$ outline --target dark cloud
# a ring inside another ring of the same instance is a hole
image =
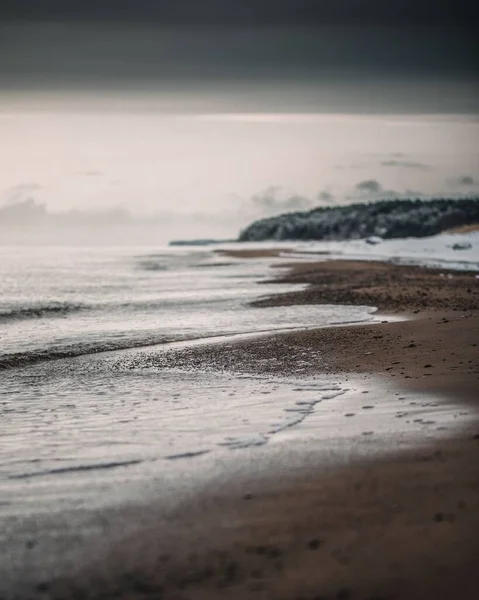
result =
[[[355,190],[361,194],[376,194],[380,193],[383,189],[381,185],[377,180],[373,179],[367,179],[369,180],[364,180],[360,182],[355,185]]]
[[[446,182],[447,187],[455,193],[461,195],[471,193],[479,193],[479,177],[471,175],[465,174],[448,180]]]
[[[322,190],[324,191],[319,192],[317,197],[319,202],[323,204],[333,203],[335,199],[334,195],[330,192],[326,190]]]
[[[38,23],[0,22],[0,73],[22,75],[49,77],[54,76],[63,77],[67,82],[80,77],[96,77],[95,84],[101,84],[99,77],[106,76],[110,79],[130,78],[134,80],[183,77],[274,76],[286,77],[292,73],[298,77],[335,77],[345,74],[359,85],[366,82],[373,72],[388,75],[401,74],[410,77],[420,73],[477,76],[476,39],[458,30],[445,31],[441,28],[415,29],[406,32],[397,25],[373,26],[320,25],[302,29],[282,27],[225,30],[221,28],[160,28],[151,24]]]
[[[293,27],[289,21],[280,26],[196,27],[157,25],[153,23],[61,21],[7,21],[0,19],[0,89],[26,90],[35,89],[77,89],[125,91],[146,89],[168,94],[183,93],[191,99],[204,92],[215,94],[235,94],[242,99],[242,107],[233,106],[231,110],[256,110],[324,112],[421,112],[456,113],[475,112],[478,104],[479,72],[477,67],[478,45],[476,37],[458,28],[412,25],[405,30],[394,18],[381,26],[357,23],[313,21],[306,27]],[[262,93],[265,98],[261,105],[254,98]],[[251,108],[243,106],[251,99]]]
[[[254,195],[251,199],[253,210],[261,216],[267,216],[281,213],[282,212],[288,212],[311,209],[313,203],[311,199],[301,195],[295,194],[289,194],[280,187],[272,186],[261,193]]]
[[[388,155],[394,158],[387,158],[377,161],[368,161],[346,165],[337,165],[335,169],[361,169],[373,167],[377,165],[384,167],[404,168],[409,169],[428,171],[432,170],[432,167],[424,163],[407,159],[405,154],[401,153],[392,153]]]
[[[419,198],[424,195],[420,192],[415,190],[407,189],[403,192],[391,189],[385,189],[376,179],[368,179],[357,183],[351,192],[344,197],[348,200],[359,201],[373,201],[391,199],[391,200],[405,198]]]
[[[430,171],[431,167],[423,163],[418,162],[414,161],[393,159],[385,160],[380,162],[380,165],[384,167],[391,167],[413,169],[417,170]]]
[[[455,184],[458,186],[471,186],[475,185],[476,182],[472,176],[466,175],[464,175],[459,177],[455,180]]]
[[[174,0],[37,0],[3,0],[1,12],[5,18],[94,20],[155,21],[163,23],[236,25],[241,24],[299,24],[304,25],[330,23],[383,23],[398,22],[403,24],[422,23],[426,24],[451,22],[467,26],[478,15],[477,4],[468,0],[405,0],[395,3],[382,0]]]

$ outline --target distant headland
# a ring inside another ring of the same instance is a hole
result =
[[[361,203],[339,206],[320,207],[307,211],[293,212],[254,221],[240,233],[238,241],[291,240],[342,240],[368,238],[374,237],[383,239],[432,236],[452,229],[479,225],[479,197],[449,198],[384,200],[368,203]]]

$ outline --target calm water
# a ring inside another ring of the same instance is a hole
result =
[[[265,311],[245,311],[245,304],[258,296],[287,291],[292,287],[273,285],[259,286],[257,282],[273,275],[266,261],[233,261],[208,251],[174,250],[166,248],[146,250],[63,248],[4,248],[0,249],[0,367],[24,365],[37,360],[96,353],[102,351],[225,334],[311,325],[324,325],[332,321],[362,320],[368,316],[363,308],[340,309],[332,307],[312,309],[281,309]]]
[[[122,348],[129,348],[218,335],[362,320],[368,317],[369,311],[359,307],[283,307],[266,311],[245,309],[246,304],[259,296],[291,291],[291,286],[257,284],[277,274],[270,268],[272,264],[285,262],[284,258],[245,261],[221,256],[210,249],[170,248],[4,247],[0,246],[0,368],[29,364],[41,359],[75,356]],[[441,267],[479,271],[479,231],[466,235],[443,235],[424,239],[390,240],[372,246],[360,240],[347,242],[297,243],[297,259],[318,259],[314,255],[301,252],[328,251],[332,256],[401,261]],[[453,246],[459,243],[465,247],[457,252]]]

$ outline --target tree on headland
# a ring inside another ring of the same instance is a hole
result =
[[[338,206],[318,207],[308,211],[286,213],[264,219],[257,220],[241,232],[239,237],[239,241],[286,240],[342,240],[366,238],[370,236],[378,236],[384,238],[426,237],[438,234],[449,229],[479,223],[479,197],[464,198],[408,199],[387,200]]]

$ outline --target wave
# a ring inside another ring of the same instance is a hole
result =
[[[0,354],[0,371],[4,371],[9,369],[28,366],[37,363],[62,359],[73,358],[113,351],[126,350],[187,340],[191,337],[178,335],[176,336],[151,336],[141,339],[134,339],[118,341],[116,340],[110,340],[100,343],[80,343],[66,347],[54,347],[37,349],[24,352],[17,352],[4,354]]]
[[[106,463],[91,464],[66,467],[55,468],[43,471],[21,473],[9,476],[9,479],[29,479],[33,477],[37,477],[60,474],[81,472],[95,470],[104,470],[140,464],[144,461],[140,459],[131,459],[133,460],[117,461]]]
[[[215,260],[215,255],[209,251],[196,251],[177,254],[173,253],[160,253],[144,255],[137,259],[136,267],[141,270],[152,271],[159,271],[180,270],[192,268],[214,266],[220,266],[233,263],[219,260]]]
[[[219,340],[244,336],[257,335],[282,331],[288,331],[298,329],[295,327],[287,327],[279,329],[262,329],[232,333],[219,331],[206,331],[202,334],[197,333],[166,335],[151,335],[144,337],[119,340],[109,340],[101,342],[81,342],[67,346],[56,346],[36,349],[24,352],[16,352],[0,354],[0,371],[30,366],[37,363],[46,362],[63,359],[75,358],[108,352],[140,349],[153,346],[171,344],[194,344],[209,340],[213,343]]]
[[[167,307],[183,305],[198,305],[198,296],[184,298],[175,296],[171,298],[154,298],[141,300],[133,300],[125,302],[98,302],[89,304],[83,303],[51,303],[43,305],[35,305],[7,308],[0,308],[0,324],[4,324],[13,323],[17,321],[50,318],[68,317],[83,312],[95,312],[106,313],[132,311],[137,312],[157,310],[163,309]],[[224,298],[207,299],[210,302],[216,302],[223,301]]]
[[[171,265],[167,263],[150,261],[145,260],[138,263],[138,268],[149,271],[166,271],[170,269]]]
[[[63,316],[85,310],[87,310],[92,307],[79,303],[77,304],[65,302],[66,303],[53,303],[42,305],[35,305],[11,308],[4,309],[0,309],[0,322],[6,322],[18,320]]]
[[[192,265],[192,268],[212,268],[225,267],[229,267],[237,264],[239,263],[225,262],[212,262],[208,263],[196,264]]]

